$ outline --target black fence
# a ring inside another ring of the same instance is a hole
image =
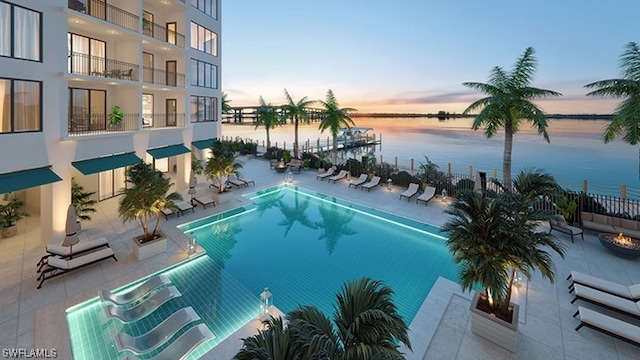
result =
[[[97,135],[115,132],[130,131],[137,131],[140,127],[140,114],[124,114],[122,120],[117,124],[112,124],[109,122],[107,114],[88,114],[84,113],[80,114],[76,113],[72,113],[69,118],[68,125],[68,130],[69,136]]]
[[[143,67],[143,82],[149,83],[172,86],[179,87],[185,87],[185,74],[178,73],[174,72],[169,72],[159,69],[147,67]]]
[[[160,128],[175,127],[185,127],[185,113],[176,113],[174,114],[164,114],[142,115],[142,126],[143,130],[148,130]]]
[[[68,0],[68,8],[114,24],[133,31],[138,31],[139,21],[140,17],[103,1],[95,0]]]
[[[124,62],[112,59],[105,58],[79,53],[71,53],[69,56],[69,66],[68,71],[72,74],[76,74],[126,80],[135,81],[139,81],[138,65]]]
[[[143,19],[143,33],[146,35],[160,40],[183,48],[185,47],[185,36],[182,34],[150,21]]]

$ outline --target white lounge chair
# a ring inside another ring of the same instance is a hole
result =
[[[211,339],[215,338],[215,336],[205,324],[200,324],[190,329],[180,336],[161,352],[152,358],[154,360],[183,360],[201,344]],[[122,360],[127,360],[140,359],[136,356],[129,355]]]
[[[575,283],[583,285],[608,293],[634,301],[640,300],[640,284],[630,285],[632,286],[626,286],[576,271],[572,271],[566,279],[573,281],[569,288],[572,293]]]
[[[43,269],[37,279],[40,281],[37,288],[40,289],[44,281],[49,279],[69,272],[108,258],[112,258],[117,261],[113,250],[109,247],[93,252],[86,252],[76,257],[67,259],[58,257],[50,257],[47,262],[47,268]]]
[[[340,172],[336,175],[332,176],[328,178],[328,182],[329,182],[333,181],[334,183],[341,179],[345,178],[348,172],[345,170],[340,170]]]
[[[381,179],[379,176],[373,176],[373,178],[368,182],[362,185],[361,186],[361,190],[363,189],[367,189],[367,191],[370,191],[370,189],[378,185]]]
[[[416,204],[420,201],[424,201],[426,206],[426,204],[435,196],[435,188],[430,186],[425,186],[424,192],[419,196],[416,199]]]
[[[161,274],[150,278],[136,287],[122,294],[114,294],[108,290],[103,290],[99,292],[100,299],[104,302],[110,302],[120,306],[134,302],[144,297],[153,290],[162,286],[171,284],[171,281],[167,275]]]
[[[242,181],[246,184],[247,188],[250,184],[255,185],[255,181],[250,179],[245,178],[243,174],[242,173],[238,173],[238,180]]]
[[[193,210],[191,211],[194,212],[194,206],[190,203],[186,201],[176,201],[175,204],[179,211],[181,215],[184,215],[184,212],[189,210]]]
[[[108,247],[110,246],[106,238],[102,237],[100,238],[87,241],[82,241],[72,247],[53,244],[46,245],[46,249],[47,255],[42,256],[36,266],[40,266],[36,272],[40,272],[41,270],[47,263],[48,258],[55,255],[61,258],[67,258],[103,247]]]
[[[577,331],[584,326],[585,326],[630,343],[635,345],[640,346],[640,327],[634,325],[626,322],[600,313],[583,307],[579,307],[574,316],[580,315],[580,319],[581,323],[574,329]]]
[[[418,192],[419,188],[419,184],[414,183],[410,183],[407,190],[400,194],[400,200],[404,197],[408,198],[407,199],[407,201],[410,201],[410,198],[414,196]]]
[[[640,318],[640,301],[634,301],[617,296],[582,285],[575,283],[574,288],[575,298],[570,302],[573,303],[578,300],[582,300],[616,311],[638,318]]]
[[[215,208],[215,202],[210,194],[205,196],[195,196],[193,199],[193,200],[202,205],[205,210],[207,206],[208,205],[213,205]]]
[[[243,181],[238,179],[238,178],[235,173],[234,175],[233,173],[228,176],[228,182],[234,185],[238,188],[240,188],[240,186],[247,186],[247,183]]]
[[[201,319],[192,307],[187,307],[177,311],[163,321],[145,334],[135,337],[121,332],[116,334],[114,341],[117,350],[120,352],[127,350],[137,354],[142,354],[153,350],[167,341],[176,333],[185,326]]]
[[[359,178],[349,183],[349,187],[352,186],[354,186],[357,190],[357,187],[367,182],[368,180],[368,175],[363,173],[364,174],[361,174]]]
[[[157,309],[166,302],[182,295],[174,285],[169,287],[166,287],[152,295],[143,301],[132,307],[124,309],[112,304],[105,305],[104,308],[108,318],[114,318],[119,320],[124,323],[127,323],[139,320],[146,316]]]
[[[333,167],[332,167],[325,172],[317,175],[316,180],[319,179],[322,181],[326,178],[327,178],[333,175],[335,170]]]

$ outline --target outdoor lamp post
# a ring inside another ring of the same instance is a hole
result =
[[[293,183],[293,174],[291,170],[292,169],[287,169],[287,170],[285,174],[285,182],[288,183]]]
[[[189,237],[188,241],[188,245],[187,252],[189,256],[190,256],[196,253],[197,247],[196,237],[192,235],[192,236]]]
[[[388,178],[387,183],[387,190],[390,191],[391,191],[392,187],[392,179],[390,178]]]
[[[441,193],[442,199],[442,201],[446,203],[447,201],[447,190],[443,188]]]
[[[259,316],[261,321],[268,320],[271,315],[273,304],[273,296],[266,286],[263,291],[260,295],[260,312]]]

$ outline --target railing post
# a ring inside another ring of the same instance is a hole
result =
[[[469,166],[469,177],[472,178],[473,178],[473,166]]]
[[[383,162],[383,156],[381,153],[380,158],[380,164],[384,163]]]
[[[494,168],[492,173],[493,177],[493,179],[497,179],[497,169]]]
[[[413,173],[414,169],[414,160],[415,159],[411,158],[410,163],[411,172]]]
[[[451,177],[451,163],[448,163],[448,176]]]
[[[627,196],[627,188],[625,184],[622,184],[621,187],[621,195],[622,201],[625,201]]]
[[[395,168],[397,171],[398,167],[398,158],[399,157],[395,156],[394,161]]]
[[[583,183],[583,193],[585,193],[585,195],[588,191],[588,184],[587,180],[584,180]]]
[[[286,141],[284,141],[283,144],[283,150],[286,150]]]

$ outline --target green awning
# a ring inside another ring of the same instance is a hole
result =
[[[49,166],[40,168],[25,170],[2,174],[0,174],[0,194],[8,193],[10,192],[48,184],[62,180],[63,179],[53,172]]]
[[[195,141],[192,141],[192,145],[201,150],[204,150],[209,148],[212,146],[217,142],[217,138],[212,138],[208,139]]]
[[[83,174],[88,175],[133,165],[138,163],[142,160],[133,153],[132,151],[131,153],[127,153],[108,156],[72,162],[72,165]]]
[[[179,155],[190,152],[191,151],[182,144],[176,144],[178,145],[173,145],[162,147],[147,150],[147,153],[151,155],[155,159],[160,159],[169,157]]]

